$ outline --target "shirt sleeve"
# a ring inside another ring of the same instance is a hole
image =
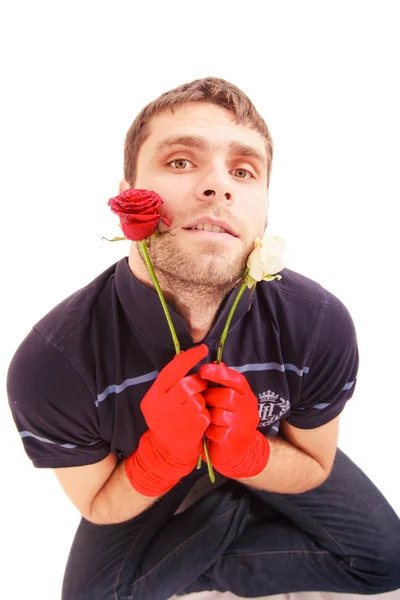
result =
[[[303,375],[303,383],[299,401],[292,406],[287,422],[295,427],[303,429],[310,429],[319,427],[331,421],[341,413],[347,402],[354,394],[359,364],[359,357],[356,331],[353,320],[348,310],[342,302],[332,294],[324,290],[327,295],[327,302],[322,305],[320,319],[320,330],[316,338],[316,342]]]
[[[110,452],[110,444],[100,437],[98,418],[95,405],[95,400],[86,383],[65,355],[41,335],[36,329],[32,329],[14,354],[7,373],[7,392],[10,409],[25,450],[35,467],[55,468],[86,465],[98,462],[105,458]]]

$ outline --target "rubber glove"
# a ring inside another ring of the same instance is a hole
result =
[[[141,402],[140,406],[149,429],[142,435],[137,450],[126,460],[125,471],[133,487],[141,494],[152,497],[161,495],[169,490],[184,476],[188,475],[195,467],[203,449],[202,438],[210,422],[210,417],[203,394],[209,384],[197,374],[185,376],[194,366],[208,354],[208,347],[203,344],[177,355],[163,368]]]
[[[211,422],[204,435],[210,440],[208,446],[211,463],[215,469],[223,475],[230,478],[247,478],[259,474],[267,465],[270,454],[270,447],[267,438],[257,429],[259,422],[258,401],[251,389],[245,377],[241,374],[229,368],[223,363],[217,363],[201,365],[199,372],[200,376],[210,382],[216,383],[223,387],[209,387],[203,394],[210,412]]]

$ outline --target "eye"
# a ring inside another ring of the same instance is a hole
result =
[[[189,163],[189,164],[193,165],[193,163],[187,159],[183,157],[178,157],[173,160],[168,162],[167,165],[172,167],[173,163],[176,163],[174,169],[175,170],[187,170],[185,167],[185,163]],[[254,178],[254,176],[249,170],[242,168],[233,169],[243,174],[239,175],[238,178],[243,179],[250,179]],[[246,174],[250,176],[246,178]]]
[[[172,163],[188,163],[192,164],[191,162],[186,159],[181,157],[177,157],[177,158],[167,163],[168,165],[172,165]],[[186,170],[186,169],[179,167],[181,166],[177,166],[176,165],[175,170]]]
[[[239,168],[237,169],[233,170],[235,171],[238,171],[243,173],[246,174],[246,173],[250,175],[250,178],[254,178],[253,174],[249,171],[247,169]],[[244,179],[246,178],[245,175],[243,176],[239,176],[239,178]]]

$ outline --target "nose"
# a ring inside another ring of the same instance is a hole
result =
[[[201,201],[208,200],[213,200],[216,202],[222,202],[228,205],[232,204],[234,200],[233,191],[231,187],[231,184],[224,175],[215,173],[209,174],[208,177],[202,179],[197,185],[196,194],[197,199]]]
[[[217,193],[216,190],[208,189],[204,191],[203,194],[205,197],[209,197],[212,196],[217,197]],[[231,193],[227,192],[226,191],[223,195],[227,201],[231,201]]]

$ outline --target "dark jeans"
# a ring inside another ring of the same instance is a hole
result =
[[[368,478],[342,451],[338,450],[331,475],[319,488],[300,494],[277,494],[250,489],[232,479],[179,514],[174,513],[197,478],[205,472],[204,466],[187,477],[146,511],[135,518],[120,524],[99,526],[82,519],[73,542],[63,582],[63,600],[165,600],[174,595],[205,590],[229,591],[242,597],[253,597],[300,591],[324,591],[366,594],[378,594],[400,588],[400,520],[380,492]]]

